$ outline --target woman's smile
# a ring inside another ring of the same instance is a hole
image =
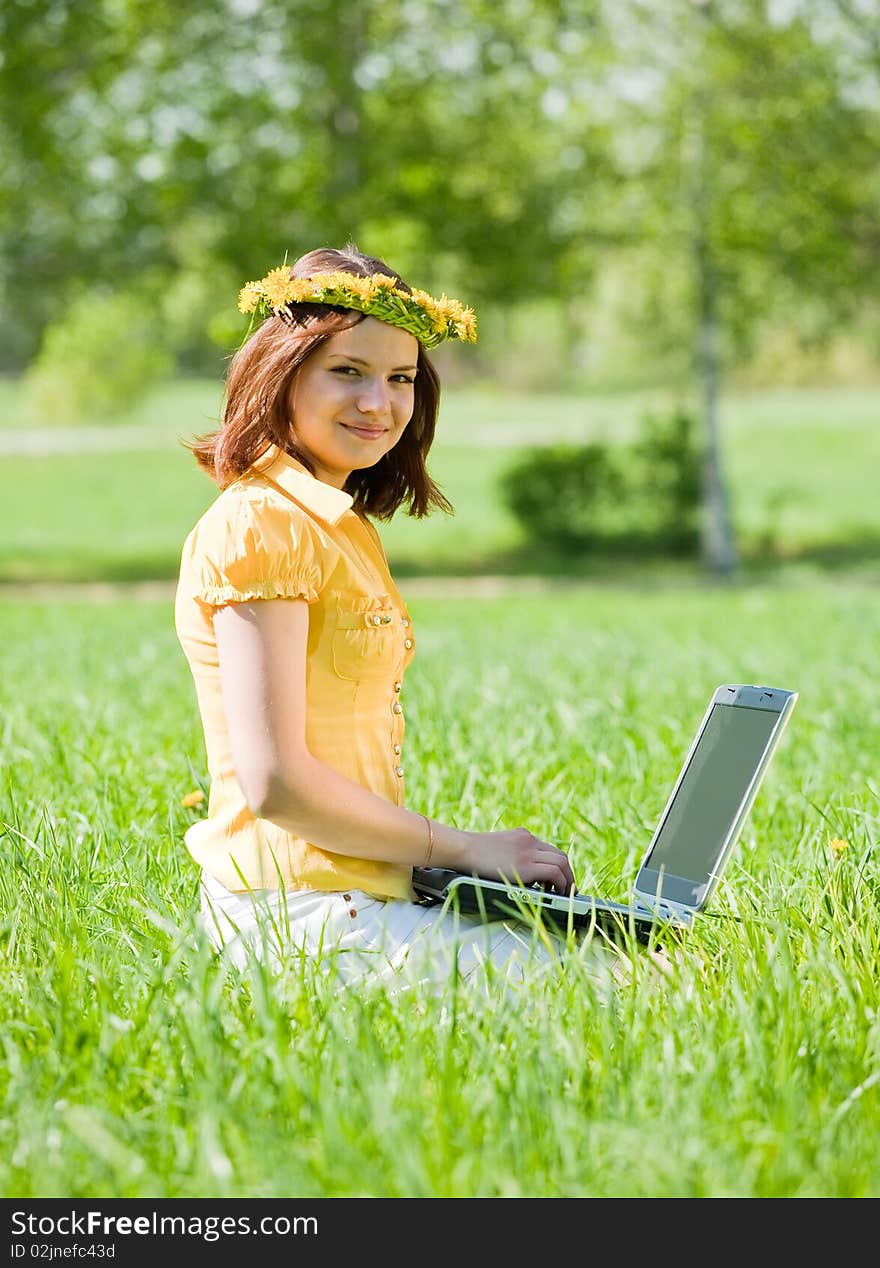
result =
[[[352,424],[341,423],[340,426],[349,433],[359,438],[366,440],[375,440],[380,438],[385,434],[388,429],[383,427],[369,426],[359,426]]]

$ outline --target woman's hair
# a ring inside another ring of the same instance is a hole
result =
[[[323,304],[304,303],[291,305],[284,316],[273,315],[266,319],[233,356],[227,373],[222,424],[218,430],[182,444],[191,450],[199,464],[223,488],[242,475],[273,443],[314,473],[310,459],[292,439],[288,404],[292,385],[305,359],[332,336],[364,319],[361,312]],[[453,508],[427,473],[425,461],[434,438],[441,388],[437,372],[420,343],[415,381],[413,414],[398,443],[371,467],[351,472],[344,489],[354,497],[353,509],[386,520],[408,499],[408,514],[423,518],[434,505],[450,513]],[[351,241],[343,249],[321,248],[301,256],[291,268],[291,277],[307,278],[318,272],[344,271],[366,278],[378,272],[394,278],[399,288],[411,290],[400,276],[380,259],[362,254]]]

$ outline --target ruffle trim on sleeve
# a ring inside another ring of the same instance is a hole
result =
[[[195,594],[196,599],[212,607],[233,603],[282,598],[303,598],[309,603],[315,602],[319,596],[319,591],[315,586],[285,578],[274,581],[250,584],[245,588],[240,589],[234,586],[204,587]]]

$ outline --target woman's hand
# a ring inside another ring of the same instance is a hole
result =
[[[564,851],[536,837],[527,828],[519,827],[514,829],[484,833],[467,833],[464,866],[459,869],[471,872],[488,879],[500,880],[513,884],[530,885],[537,884],[549,890],[564,894],[576,893],[574,875],[568,858]]]

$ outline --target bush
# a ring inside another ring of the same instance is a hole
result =
[[[623,491],[623,478],[606,447],[596,443],[584,446],[558,445],[533,449],[501,476],[501,494],[514,515],[533,538],[564,549],[592,544],[597,538],[598,523],[608,522]]]
[[[665,417],[648,416],[644,419],[642,436],[633,444],[629,457],[633,467],[626,498],[631,504],[632,524],[643,533],[656,538],[658,544],[675,554],[691,554],[698,549],[701,481],[701,455],[696,440],[696,429],[693,418],[682,410]]]
[[[60,317],[46,329],[41,349],[25,376],[27,413],[33,420],[54,425],[68,422],[103,421],[124,413],[160,380],[169,376],[174,364],[154,304],[132,293],[120,292],[113,294],[84,294],[67,305]]]
[[[694,420],[682,411],[665,418],[646,417],[640,437],[629,445],[610,446],[596,442],[581,446],[561,445],[531,449],[501,476],[501,496],[532,541],[566,551],[647,551],[681,556],[697,553],[699,538],[700,456],[694,440]]]

